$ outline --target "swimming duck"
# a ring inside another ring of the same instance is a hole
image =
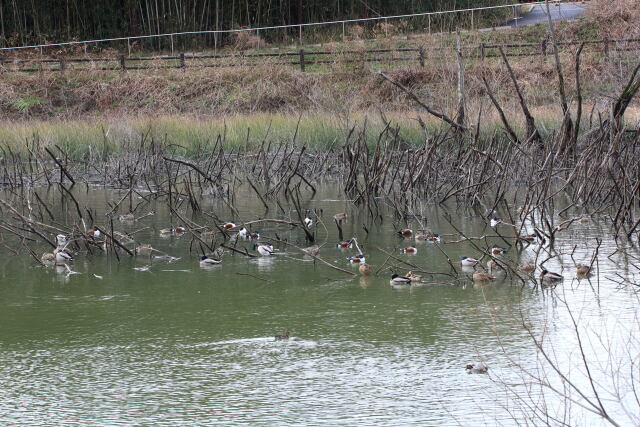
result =
[[[133,221],[135,220],[135,217],[133,213],[129,213],[127,214],[123,214],[118,216],[118,220],[122,222]]]
[[[506,249],[498,246],[497,245],[493,245],[491,248],[491,254],[494,256],[498,256],[503,255],[506,251]]]
[[[290,338],[290,334],[289,331],[285,331],[285,332],[278,334],[275,335],[275,339],[276,341],[281,340],[287,340]]]
[[[541,273],[540,278],[543,282],[551,283],[552,282],[557,282],[563,280],[563,276],[557,273],[553,272],[551,272],[547,271],[549,270],[543,269]]]
[[[537,236],[535,235],[537,234],[527,234],[529,235],[520,236],[520,240],[522,240],[530,243],[535,241]]]
[[[242,239],[246,239],[248,235],[248,230],[244,227],[242,227],[238,232],[238,237]]]
[[[495,279],[495,278],[491,273],[483,271],[477,271],[473,273],[472,277],[475,282],[485,282],[490,281]]]
[[[260,235],[258,231],[256,230],[255,232],[251,232],[248,234],[249,238],[249,240],[258,240],[260,239]]]
[[[489,368],[488,366],[484,364],[480,364],[476,366],[472,365],[473,364],[468,364],[467,366],[466,364],[466,369],[467,373],[472,374],[470,373],[479,374],[483,374],[487,373]]]
[[[220,227],[226,230],[228,230],[236,227],[236,224],[231,222],[226,222]]]
[[[582,216],[581,218],[580,216],[579,222],[583,224],[586,224],[590,222],[590,220],[588,216]]]
[[[591,268],[589,265],[577,264],[577,269],[576,271],[579,276],[585,276],[589,274],[591,269]]]
[[[100,237],[101,233],[97,226],[95,226],[88,230],[87,230],[85,234],[90,237],[92,237],[96,238]]]
[[[360,264],[365,263],[365,256],[362,254],[358,254],[347,259],[349,260],[351,264]]]
[[[409,254],[413,254],[413,255],[417,254],[417,248],[415,247],[407,247],[402,249],[402,253]]]
[[[408,277],[398,275],[398,274],[394,273],[391,277],[390,284],[393,285],[407,285],[411,284],[412,279]]]
[[[317,256],[319,254],[320,250],[320,246],[316,245],[314,245],[303,249],[303,253],[304,252],[309,255],[313,256]]]
[[[462,266],[474,266],[480,261],[477,259],[465,256],[461,256],[460,259],[461,260],[460,263]]]
[[[431,235],[427,236],[426,240],[430,242],[440,242],[441,240],[441,238],[439,234],[437,233],[432,233]]]
[[[262,256],[268,256],[272,255],[273,251],[273,245],[270,243],[264,243],[262,244],[254,244],[252,249],[257,250],[257,252]]]
[[[349,249],[353,247],[353,243],[352,240],[347,240],[343,241],[340,241],[337,245],[338,248],[346,249],[349,248]]]
[[[359,266],[359,271],[362,275],[367,276],[371,275],[372,271],[372,270],[371,266],[365,263],[361,263]]]
[[[412,283],[416,282],[420,282],[422,280],[422,276],[414,274],[412,271],[410,271],[404,276],[410,279]]]
[[[523,263],[517,268],[520,270],[527,273],[530,273],[534,271],[536,267],[534,263]]]
[[[502,224],[503,222],[503,220],[497,217],[494,217],[490,219],[490,225],[493,229],[494,228],[498,225]]]
[[[333,216],[334,220],[340,223],[341,223],[347,219],[348,217],[349,216],[345,213],[338,213]]]
[[[40,259],[43,264],[52,264],[55,262],[56,258],[54,253],[48,252],[42,255]]]
[[[153,249],[151,245],[147,244],[141,244],[135,248],[135,252],[137,255],[146,256],[150,256],[154,249]]]
[[[208,257],[204,255],[200,257],[200,261],[199,262],[201,267],[206,267],[220,264],[221,260],[216,259]]]
[[[307,217],[305,217],[304,221],[303,221],[306,227],[309,228],[313,225],[313,220],[311,218]]]
[[[405,228],[407,229],[402,229],[398,231],[398,234],[403,237],[410,237],[413,235],[413,231],[411,229]]]
[[[64,263],[68,262],[73,261],[73,259],[72,255],[65,250],[60,248],[57,248],[54,252],[56,262]]]

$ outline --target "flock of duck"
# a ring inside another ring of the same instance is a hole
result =
[[[462,255],[459,262],[463,271],[472,272],[470,278],[475,282],[489,282],[495,279],[494,270],[507,270],[502,259],[507,249],[494,244],[488,251],[490,256],[485,268],[481,262],[485,255],[478,259]],[[266,257],[274,255],[275,251],[272,242],[261,242],[259,231],[250,231],[244,226],[238,226],[232,222],[226,222],[218,227],[226,232],[232,232],[232,238],[254,242],[252,248],[259,256]],[[73,253],[66,248],[70,240],[65,234],[57,234],[56,239],[56,249],[52,252],[43,253],[40,261],[45,265],[66,265],[74,260]],[[336,247],[343,250],[352,249],[355,245],[359,253],[347,258],[350,265],[357,265],[360,273],[365,276],[373,275],[373,269],[366,261],[365,255],[361,252],[356,239],[338,241]],[[396,232],[400,237],[407,240],[412,239],[418,242],[441,242],[441,236],[428,229],[414,231],[408,227]],[[415,284],[423,281],[421,276],[410,271],[403,275],[392,273],[389,283],[395,287]],[[200,267],[207,267],[222,264],[223,248],[218,248],[213,255],[202,255],[199,260]],[[540,276],[541,283],[552,284],[562,281],[564,277],[557,273],[542,268]],[[184,235],[188,230],[180,226],[158,230],[161,236]],[[149,256],[156,250],[149,244],[139,244],[134,250],[136,255]],[[304,253],[312,257],[318,257],[321,246],[315,245],[302,249]],[[97,240],[102,234],[99,227],[95,226],[85,232],[87,237]],[[577,276],[584,277],[590,273],[590,265],[577,264]],[[524,263],[517,268],[525,273],[530,274],[537,268],[534,263]],[[522,241],[530,243],[543,238],[539,235],[531,234],[519,237]],[[418,251],[417,246],[408,246],[401,249],[401,253],[415,255]],[[347,213],[339,213],[333,216],[338,225],[347,220]],[[493,229],[505,223],[498,218],[491,218],[489,224]],[[305,227],[309,229],[315,224],[312,218],[306,216],[303,221]],[[213,238],[216,231],[206,231],[200,234],[201,239]],[[130,213],[119,217],[120,222],[136,220]]]

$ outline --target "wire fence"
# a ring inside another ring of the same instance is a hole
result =
[[[280,65],[297,67],[302,71],[331,71],[336,67],[372,63],[379,66],[418,65],[423,66],[438,61],[449,61],[455,59],[455,49],[451,46],[418,46],[413,47],[389,49],[335,50],[308,50],[284,51],[276,53],[236,54],[221,54],[199,55],[181,53],[177,55],[134,57],[125,56],[94,58],[45,58],[0,60],[0,71],[9,72],[76,72],[97,70],[108,71],[142,71],[146,70],[239,67],[254,67]],[[513,57],[544,56],[548,54],[548,42],[544,40],[539,43],[526,43],[482,44],[462,46],[463,57],[467,59],[482,59],[500,56],[499,49],[503,49],[506,56]],[[611,52],[637,52],[640,48],[640,38],[627,38],[558,42],[560,53],[574,52],[572,48],[584,42],[586,48],[585,52],[600,53],[608,57]]]
[[[248,33],[268,39],[274,39],[278,37],[264,37],[267,33],[280,32],[289,36],[293,33],[297,33],[295,38],[299,46],[303,46],[305,41],[314,39],[306,34],[309,30],[322,28],[324,36],[334,33],[343,39],[349,34],[348,26],[372,24],[387,24],[403,20],[405,25],[398,25],[406,30],[418,28],[428,33],[437,32],[447,32],[457,28],[475,30],[482,24],[496,18],[495,14],[499,12],[505,17],[513,18],[517,27],[518,9],[524,5],[520,3],[513,4],[452,10],[355,19],[322,22],[221,30],[223,29],[179,32],[134,36],[128,36],[89,40],[7,47],[0,48],[0,52],[35,50],[39,50],[41,55],[47,49],[79,46],[83,47],[105,45],[122,50],[126,49],[129,57],[135,48],[135,43],[147,40],[156,40],[158,49],[170,50],[171,54],[188,44],[183,40],[188,37],[206,36],[212,38],[214,50],[221,46],[225,39],[234,34]],[[564,0],[556,0],[548,4],[557,5],[571,2]],[[545,1],[526,3],[531,6],[546,5]]]

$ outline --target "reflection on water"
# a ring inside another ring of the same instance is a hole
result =
[[[3,424],[104,424],[385,425],[513,425],[524,421],[523,407],[513,400],[513,391],[540,394],[516,366],[537,367],[538,355],[528,331],[542,337],[564,367],[579,366],[576,340],[567,306],[584,322],[587,338],[603,337],[620,361],[625,358],[620,349],[638,315],[638,299],[632,290],[613,281],[619,274],[637,282],[636,249],[616,252],[616,243],[604,239],[593,277],[575,280],[575,263],[589,263],[596,239],[605,236],[597,219],[562,233],[553,250],[560,255],[544,264],[547,269],[565,274],[566,280],[554,290],[516,281],[497,270],[497,281],[475,285],[468,277],[473,270],[461,269],[460,283],[449,276],[423,274],[423,284],[393,288],[389,285],[389,270],[378,276],[352,278],[281,245],[279,256],[251,258],[226,252],[221,265],[199,268],[199,252],[190,249],[190,236],[164,238],[157,231],[172,224],[169,213],[156,208],[156,214],[135,222],[115,225],[128,232],[150,228],[134,235],[138,243],[148,243],[167,256],[116,259],[113,255],[80,255],[70,268],[42,269],[27,257],[0,260],[0,419]],[[347,210],[350,219],[344,226],[345,236],[357,235],[359,244],[375,271],[384,265],[402,274],[413,268],[399,261],[419,265],[423,271],[451,273],[444,251],[450,259],[482,256],[470,243],[447,244],[459,238],[436,208],[421,213],[430,219],[429,226],[444,237],[440,249],[433,243],[420,243],[418,255],[403,254],[400,249],[414,244],[397,236],[398,223],[371,224],[363,213],[328,200],[337,198],[330,187],[316,195],[309,208],[323,208],[329,225],[333,214]],[[358,272],[347,260],[358,251],[338,249],[336,227],[316,228],[322,258],[336,267]],[[467,216],[457,224],[468,235],[489,234],[486,218]],[[308,246],[295,229],[261,225],[263,235],[276,233],[300,247]],[[505,256],[515,264],[536,260],[534,244],[520,249],[511,248]],[[598,346],[587,354],[594,362],[594,371],[606,371],[609,353]],[[261,205],[249,197],[239,197],[239,208],[250,220]],[[489,375],[467,375],[465,365],[480,362],[489,364]],[[276,342],[273,335],[290,330],[292,338]],[[587,385],[574,368],[574,381]],[[104,200],[105,194],[95,190],[96,200]],[[204,209],[224,209],[212,202]],[[587,416],[582,425],[597,423]]]

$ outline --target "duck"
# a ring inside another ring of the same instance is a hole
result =
[[[522,240],[530,243],[535,241],[537,237],[536,234],[527,234],[529,235],[520,236],[520,240]]]
[[[479,260],[477,259],[465,256],[461,256],[460,259],[460,264],[463,266],[469,266],[471,267],[476,265],[477,263],[478,265]]]
[[[402,249],[402,253],[409,254],[413,254],[413,255],[417,254],[417,248],[415,247],[407,247]]]
[[[186,232],[188,230],[184,227],[179,226],[174,228],[174,232],[177,234],[182,234]]]
[[[480,364],[476,366],[472,365],[473,364],[468,364],[465,369],[467,373],[472,374],[485,374],[487,373],[489,368],[488,366],[484,364]]]
[[[246,227],[242,227],[238,232],[237,236],[239,237],[237,238],[246,239],[248,236],[248,229],[247,231]]]
[[[563,276],[557,273],[548,271],[549,270],[543,269],[540,276],[541,281],[549,283],[554,282],[558,282],[563,280]]]
[[[90,237],[97,238],[101,236],[101,233],[98,227],[96,225],[85,232],[85,236],[86,235]]]
[[[313,220],[311,218],[307,217],[305,217],[303,222],[307,228],[310,228],[313,224]]]
[[[316,256],[319,254],[320,250],[320,246],[316,245],[314,245],[303,249],[303,252],[307,254],[312,256]]]
[[[257,230],[254,232],[250,232],[248,235],[249,240],[259,240],[260,238],[260,234]]]
[[[135,251],[136,255],[146,256],[150,256],[153,251],[154,251],[153,247],[149,244],[141,244],[135,248]]]
[[[590,222],[590,221],[589,217],[585,215],[585,216],[580,217],[579,222],[582,224],[586,224]]]
[[[222,228],[226,230],[233,229],[231,228],[236,228],[236,224],[232,222],[227,222],[223,224],[222,223],[221,228]]]
[[[46,253],[45,253],[41,256],[40,261],[44,264],[52,264],[55,262],[56,258],[54,253],[48,252]]]
[[[393,285],[410,285],[412,281],[412,279],[408,277],[397,275],[399,274],[393,273],[390,280],[390,284]]]
[[[365,263],[365,257],[363,254],[359,254],[348,258],[348,259],[351,264],[361,264]]]
[[[371,275],[372,271],[372,270],[371,266],[365,263],[360,263],[359,268],[358,268],[360,273],[365,276],[367,276]]]
[[[506,251],[506,249],[498,246],[497,245],[493,245],[491,248],[491,254],[494,256],[498,256],[503,255]]]
[[[591,265],[577,264],[577,270],[576,268],[577,275],[581,276],[585,276],[589,274],[591,269]]]
[[[201,267],[206,267],[220,264],[222,261],[217,259],[211,258],[207,256],[204,255],[200,257],[200,261],[199,262]]]
[[[338,223],[342,223],[342,222],[347,220],[348,216],[346,213],[342,212],[343,213],[337,213],[333,216],[334,220],[338,222]]]
[[[122,214],[118,216],[118,220],[122,222],[133,221],[135,220],[135,217],[133,213],[129,213],[127,214]]]
[[[173,228],[164,228],[159,230],[159,234],[165,236],[169,235],[174,233],[175,229]]]
[[[524,272],[529,273],[533,272],[534,271],[536,267],[534,263],[523,263],[518,266],[518,269]]]
[[[284,331],[286,332],[280,333],[275,335],[275,339],[276,341],[283,340],[287,340],[290,338],[290,334],[289,331]]]
[[[494,228],[498,225],[502,224],[503,222],[503,220],[497,217],[494,217],[490,219],[490,225],[493,229]]]
[[[403,237],[411,237],[413,234],[413,230],[409,229],[410,228],[406,228],[398,231],[398,234]]]
[[[437,233],[432,233],[432,234],[427,236],[426,240],[430,242],[440,242],[441,240],[441,238],[439,234]]]
[[[416,282],[420,282],[422,280],[422,276],[414,274],[412,271],[410,271],[404,276],[410,279],[412,283]]]
[[[351,240],[344,240],[346,241],[342,241],[338,242],[337,246],[338,248],[347,249],[347,248],[350,249],[353,247],[353,241]]]
[[[60,248],[57,248],[53,253],[55,257],[56,262],[63,263],[73,261],[73,256],[64,249]]]
[[[472,277],[473,281],[478,282],[485,282],[490,281],[495,279],[495,278],[491,273],[483,271],[477,271],[473,273]]]
[[[253,245],[253,249],[257,251],[261,256],[268,256],[272,255],[273,251],[273,245],[270,243],[264,243],[262,244],[255,244]]]

